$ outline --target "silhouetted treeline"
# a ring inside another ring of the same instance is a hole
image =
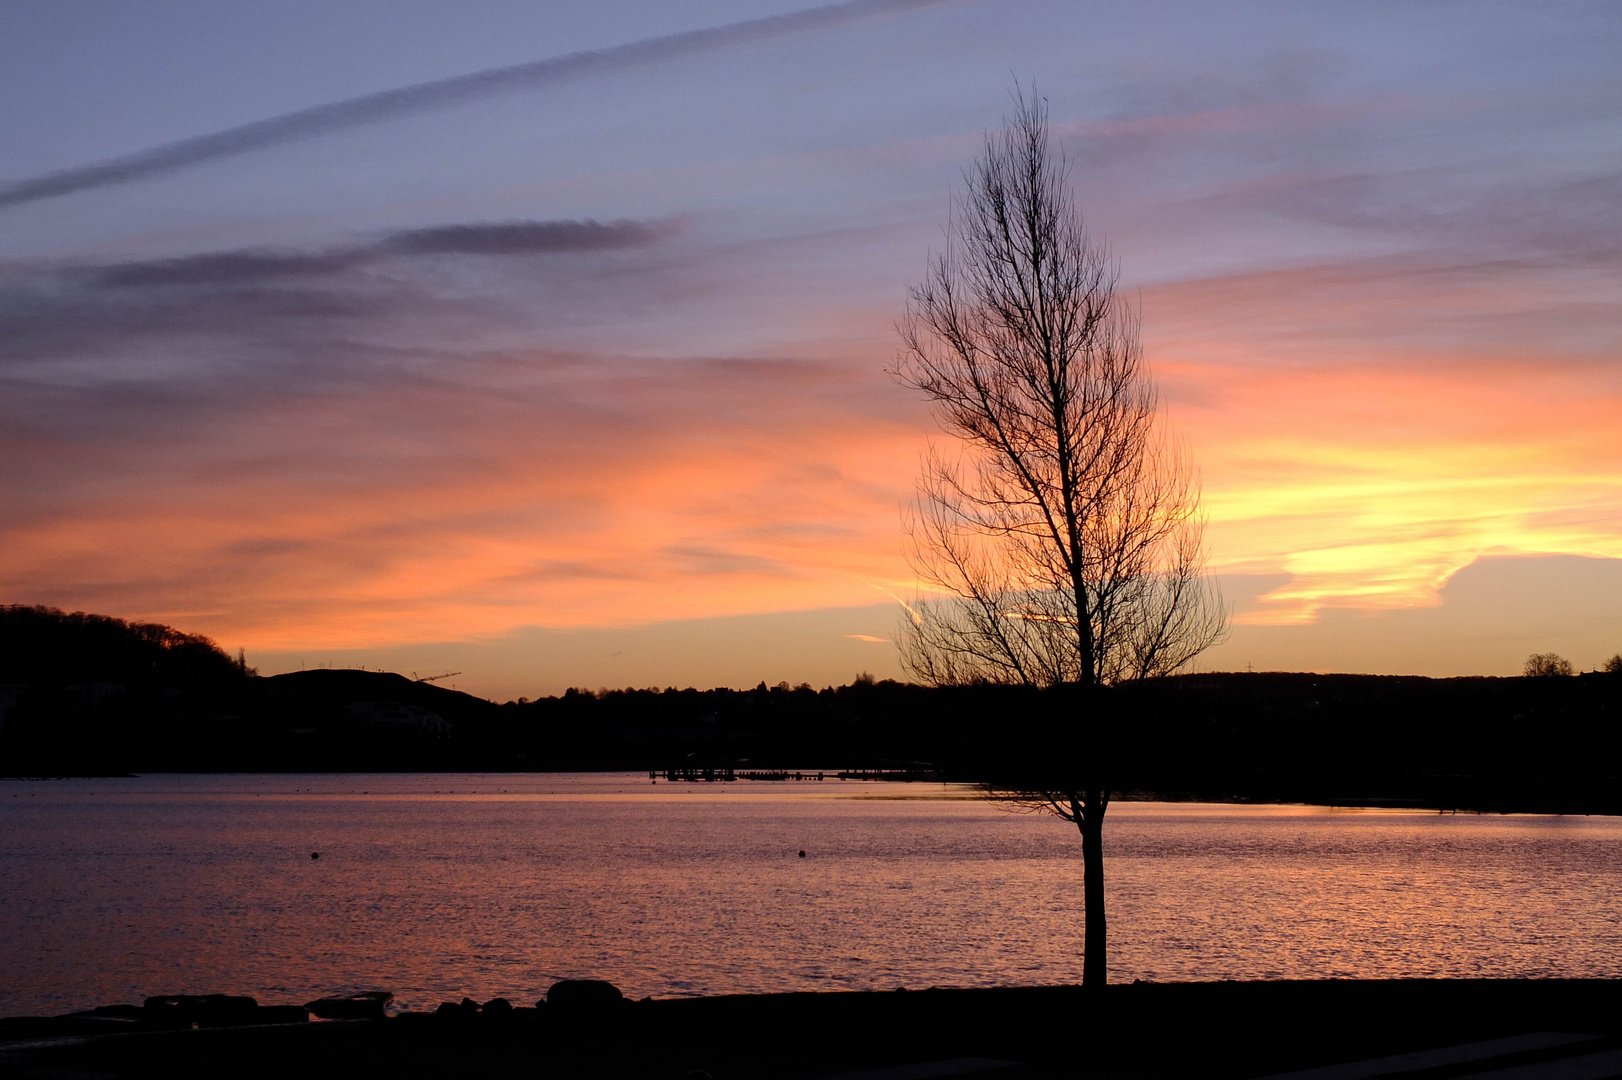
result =
[[[147,740],[181,732],[199,739],[228,728],[251,683],[250,673],[207,638],[160,625],[42,607],[0,606],[0,774],[30,773],[43,768],[71,772],[124,771],[133,751]]]
[[[159,625],[41,607],[0,606],[0,775],[78,775],[157,771],[235,771],[436,768],[447,751],[454,755],[500,710],[491,702],[389,673],[321,670],[261,678],[206,638]]]
[[[233,681],[244,672],[239,662],[229,657],[206,637],[188,634],[160,624],[131,622],[111,617],[36,606],[0,606],[0,682],[11,684],[20,681],[44,685],[69,685],[101,681],[136,686],[159,684],[184,687]]]
[[[1465,809],[1622,813],[1622,673],[1555,678],[1428,678],[1260,673],[1187,675],[1077,696],[1074,690],[1040,691],[990,686],[936,689],[865,679],[840,687],[570,691],[560,696],[501,704],[391,673],[323,669],[259,678],[205,640],[162,627],[37,608],[0,608],[0,775],[48,775],[158,771],[287,771],[656,769],[712,765],[756,770],[896,768],[925,762],[952,780],[1002,779],[1076,759],[1082,746],[1118,791],[1184,798],[1435,806]]]
[[[1180,676],[1116,689],[1107,711],[1116,718],[1104,743],[1114,787],[1192,798],[1432,807],[1469,810],[1622,813],[1622,675],[1591,673],[1567,678],[1462,678],[1274,673],[1230,673]]]

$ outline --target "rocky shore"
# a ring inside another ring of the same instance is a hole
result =
[[[115,1078],[431,1078],[575,1077],[743,1080],[760,1077],[920,1080],[939,1076],[1058,1077],[1261,1077],[1336,1064],[1338,1080],[1377,1076],[1529,1078],[1546,1075],[1599,1078],[1622,1075],[1622,983],[1602,980],[1401,980],[1114,985],[1093,996],[1073,986],[731,996],[630,1001],[606,983],[561,983],[534,1006],[503,1001],[447,1003],[434,1012],[384,1016],[385,994],[277,1006],[224,996],[151,998],[140,1006],[111,1006],[63,1017],[0,1019],[0,1072],[16,1080]]]

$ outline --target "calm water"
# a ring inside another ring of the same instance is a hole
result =
[[[401,1007],[423,1008],[465,995],[531,1001],[562,976],[605,976],[633,995],[1073,982],[1081,978],[1081,844],[1074,827],[1049,817],[1013,814],[946,786],[843,783],[650,784],[644,775],[559,776],[152,776],[129,780],[0,782],[0,1015],[52,1012],[176,992],[232,992],[285,1002],[348,989],[392,988]],[[1613,818],[1483,817],[1279,807],[1117,803],[1105,828],[1113,980],[1402,976],[1622,976],[1622,823]]]

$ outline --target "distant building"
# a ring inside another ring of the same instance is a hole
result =
[[[452,729],[452,725],[435,712],[419,706],[398,702],[354,701],[349,704],[349,714],[362,724],[384,726],[435,734],[448,734]]]
[[[126,687],[123,683],[99,682],[68,684],[65,688],[70,699],[78,710],[82,710],[95,707],[99,701],[107,698],[121,696],[126,693]]]
[[[7,714],[14,708],[20,695],[29,688],[26,684],[0,684],[0,732],[5,731]]]

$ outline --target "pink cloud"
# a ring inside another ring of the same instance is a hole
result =
[[[1614,314],[1586,309],[1579,318],[1541,267],[1432,267],[1394,259],[1163,286],[1146,293],[1150,344],[1177,418],[1203,468],[1213,561],[1227,569],[1290,575],[1246,619],[1256,622],[1309,620],[1325,605],[1383,609],[1436,602],[1438,588],[1456,571],[1487,553],[1558,553],[1622,557],[1622,379],[1596,362],[1586,342],[1615,331]]]
[[[206,435],[209,460],[198,462],[122,442],[99,482],[81,483],[32,520],[8,529],[3,566],[12,593],[41,602],[85,605],[177,622],[266,649],[488,636],[522,625],[597,625],[871,602],[868,581],[900,578],[895,510],[910,480],[913,431],[860,401],[892,390],[880,372],[804,362],[565,360],[508,356],[463,363],[459,381],[368,385],[311,401],[275,401],[221,418]]]

